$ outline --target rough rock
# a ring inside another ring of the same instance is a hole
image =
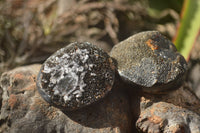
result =
[[[161,132],[168,133],[180,133],[178,132],[185,133],[199,133],[200,131],[200,100],[194,94],[187,86],[183,86],[177,90],[168,94],[164,95],[155,95],[153,96],[148,94],[144,94],[141,98],[140,105],[140,114],[139,118],[136,123],[137,128],[142,132],[149,133],[155,132],[157,133]]]
[[[189,65],[191,65],[191,67],[188,73],[187,80],[190,86],[194,91],[196,95],[200,98],[200,62],[195,61]]]
[[[138,128],[138,132],[150,133],[155,132],[160,133],[164,132],[167,133],[169,132],[200,133],[200,101],[186,85],[183,86],[177,90],[166,94],[158,95],[154,95],[142,92],[138,86],[131,86],[126,84],[121,81],[117,81],[112,91],[104,98],[101,101],[75,111],[62,111],[45,102],[36,89],[36,76],[40,69],[41,65],[30,65],[32,66],[20,67],[2,74],[0,81],[1,89],[3,89],[2,102],[0,118],[0,132],[5,133],[25,133],[29,132],[34,133],[42,132],[47,133],[90,133],[117,133],[136,133]]]
[[[118,71],[123,80],[133,84],[141,85],[144,91],[151,93],[163,93],[167,92],[171,89],[175,89],[181,86],[184,80],[184,75],[187,69],[187,64],[184,58],[181,54],[177,52],[175,45],[168,39],[156,31],[146,31],[134,35],[121,42],[113,47],[110,54],[117,62]]]
[[[7,133],[25,133],[29,132],[34,133],[89,133],[109,133],[130,133],[132,124],[131,123],[131,115],[128,98],[124,93],[117,89],[115,89],[110,93],[103,99],[97,103],[88,106],[76,111],[67,112],[63,112],[45,102],[36,89],[36,85],[35,81],[41,65],[30,65],[32,66],[20,67],[15,69],[8,72],[3,73],[0,80],[1,88],[3,89],[2,102],[1,112],[0,119],[0,132]]]
[[[42,66],[38,75],[37,80],[37,86],[38,90],[41,95],[47,102],[60,109],[69,111],[78,109],[93,103],[105,97],[111,90],[114,82],[115,76],[115,68],[114,64],[112,60],[106,52],[92,44],[88,42],[76,42],[70,44],[65,47],[58,50],[45,61]]]

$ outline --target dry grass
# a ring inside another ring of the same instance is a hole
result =
[[[1,0],[0,5],[0,74],[5,71],[20,65],[23,65],[35,63],[41,63],[51,54],[58,49],[74,41],[89,41],[99,45],[107,51],[115,44],[133,34],[140,31],[156,29],[156,21],[149,16],[148,15],[146,10],[147,6],[143,1],[143,3],[136,1],[132,3],[122,0],[111,0],[107,1],[103,0],[67,0],[69,1],[61,0],[14,0],[10,1],[6,0]]]

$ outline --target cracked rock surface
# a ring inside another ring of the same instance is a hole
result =
[[[0,132],[5,133],[25,133],[29,132],[34,133],[42,132],[47,133],[118,133],[135,133],[139,132],[148,133],[179,133],[177,132],[186,133],[200,133],[200,101],[186,85],[184,85],[176,91],[161,95],[155,95],[144,93],[136,86],[130,86],[120,81],[117,82],[111,92],[104,98],[100,101],[91,105],[84,107],[79,110],[68,112],[63,112],[44,101],[36,89],[36,76],[40,69],[41,65],[32,65],[30,66],[20,67],[4,73],[1,77],[0,82],[2,94],[0,122]]]

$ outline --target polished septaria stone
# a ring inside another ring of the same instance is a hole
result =
[[[48,102],[53,105],[63,110],[74,110],[79,108],[93,103],[104,97],[111,89],[114,82],[115,72],[115,67],[111,59],[108,54],[101,49],[87,42],[82,43],[73,43],[59,50],[47,59],[42,66],[40,71],[38,75],[37,83],[38,89],[43,98]]]
[[[116,45],[115,45],[111,51],[111,56],[117,61],[118,65],[118,71],[120,75],[124,80],[137,85],[142,86],[143,90],[147,92],[155,93],[166,92],[170,89],[174,89],[178,87],[183,83],[184,75],[187,69],[187,64],[183,56],[177,52],[176,48],[172,42],[158,32],[156,31],[148,31],[146,32],[142,32],[132,36]]]

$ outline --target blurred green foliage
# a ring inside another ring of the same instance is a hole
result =
[[[175,43],[177,48],[182,54],[186,59],[189,59],[190,53],[197,37],[199,35],[200,29],[200,0],[185,0],[184,6],[182,12],[182,18],[180,22],[180,25],[177,32],[177,35],[174,42]]]
[[[149,0],[149,5],[148,12],[150,16],[155,17],[155,18],[160,17],[160,14],[165,10],[167,10],[172,9],[178,13],[181,18],[180,19],[177,25],[177,29],[176,34],[174,38],[174,42],[179,52],[188,60],[190,55],[190,53],[195,42],[196,38],[199,34],[200,26],[200,0],[171,0],[163,1],[153,0]]]
[[[69,5],[69,1],[64,4],[59,4],[60,0],[49,0],[43,1],[27,0],[16,0],[12,1],[4,0],[0,0],[0,74],[8,69],[21,65],[36,63],[41,63],[50,55],[55,51],[60,48],[71,42],[78,41],[92,41],[96,44],[101,44],[110,48],[114,45],[132,35],[139,32],[149,30],[157,30],[166,36],[171,39],[174,37],[176,31],[177,23],[180,22],[180,28],[177,28],[177,35],[175,43],[179,51],[187,58],[197,35],[199,30],[200,20],[200,7],[200,0],[185,0],[188,1],[187,8],[182,9],[184,0],[168,0],[163,1],[155,0],[93,0],[79,1],[73,0],[75,4],[70,5],[67,10],[65,4]],[[181,12],[185,12],[181,20],[180,18]],[[61,8],[62,12],[58,13]]]
[[[148,10],[150,14],[151,15],[157,17],[155,16],[159,16],[159,13],[163,11],[164,10],[168,9],[172,9],[179,13],[180,13],[181,9],[182,9],[183,1],[184,0],[161,0],[163,1],[159,0],[161,1],[157,0],[149,0],[149,8]]]

